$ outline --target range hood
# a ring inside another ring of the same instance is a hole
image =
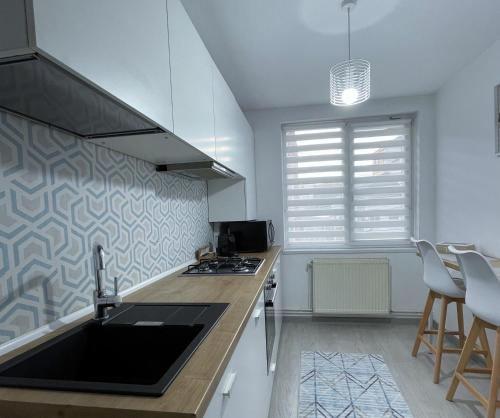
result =
[[[0,109],[63,130],[95,144],[154,164],[159,170],[181,174],[190,178],[221,179],[243,179],[240,175],[213,160],[213,154],[195,146],[195,142],[177,136],[173,122],[172,81],[167,70],[170,66],[167,19],[165,3],[154,1],[148,9],[139,1],[132,1],[122,5],[122,0],[112,0],[87,2],[79,0],[0,0]],[[155,11],[155,25],[136,26],[138,19],[151,15],[150,11]]]
[[[0,109],[55,127],[84,138],[95,138],[163,132],[166,131],[141,113],[84,76],[65,62],[60,61],[47,51],[47,32],[52,33],[52,26],[57,26],[57,18],[36,20],[36,15],[52,15],[56,10],[57,2],[44,0],[0,0]],[[64,32],[59,34],[60,39],[65,37]],[[45,38],[45,47],[39,46]],[[73,38],[68,35],[68,43]],[[73,45],[75,51],[79,45]]]
[[[214,161],[201,161],[203,162],[181,163],[162,165],[157,166],[157,171],[163,171],[180,174],[192,178],[219,179],[232,179],[230,178],[238,179],[242,177],[233,171]]]
[[[133,110],[125,106],[112,96],[105,93],[82,78],[75,75],[58,64],[36,53],[0,59],[0,108],[47,125],[53,126],[84,138],[93,138],[163,132],[163,130],[156,126]]]

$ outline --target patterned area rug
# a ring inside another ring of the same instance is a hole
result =
[[[310,352],[301,352],[301,373],[299,407],[299,418],[311,417],[346,418],[412,418],[412,415],[388,368],[381,355],[367,354]]]

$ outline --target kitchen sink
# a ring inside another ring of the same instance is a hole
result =
[[[227,308],[228,304],[135,304],[125,303],[110,312],[109,319],[100,321],[90,320],[0,365],[0,386],[108,393],[153,396],[162,395]]]

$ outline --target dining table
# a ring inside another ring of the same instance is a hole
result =
[[[460,267],[457,258],[454,254],[449,254],[439,253],[439,255],[443,261],[446,267],[460,272]],[[498,279],[500,280],[500,260],[499,258],[483,255],[490,264]],[[420,256],[419,252],[417,250],[417,255]]]

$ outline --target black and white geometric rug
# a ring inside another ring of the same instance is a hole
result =
[[[346,418],[412,418],[412,415],[388,368],[381,355],[371,354],[341,353],[311,352],[301,352],[301,375],[299,401],[299,418],[311,417]]]

